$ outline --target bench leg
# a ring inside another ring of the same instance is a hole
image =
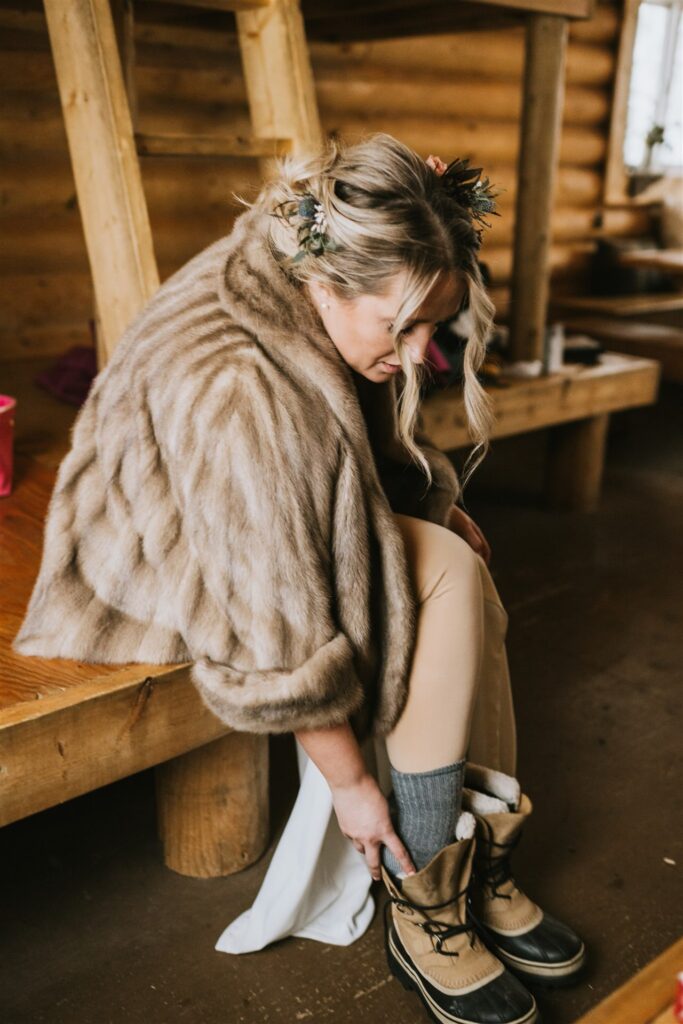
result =
[[[215,877],[229,875],[247,867],[260,857],[267,845],[269,833],[269,808],[268,775],[269,756],[268,735],[242,732],[232,732],[212,742],[157,766],[155,774],[159,834],[163,843],[165,864],[178,873],[194,877]]]
[[[550,429],[550,433],[546,469],[546,494],[548,502],[552,507],[565,508],[581,511],[593,511],[598,508],[605,456],[605,448],[610,414],[606,413],[581,420],[559,425]]]

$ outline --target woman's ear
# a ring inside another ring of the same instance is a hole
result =
[[[330,292],[327,286],[321,282],[316,280],[309,280],[306,285],[310,295],[317,306],[325,306],[330,304]]]

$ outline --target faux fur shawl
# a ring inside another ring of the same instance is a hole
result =
[[[13,648],[23,655],[66,658],[95,663],[192,663],[191,677],[207,707],[236,730],[270,734],[351,721],[358,737],[390,733],[404,707],[417,618],[403,542],[391,509],[445,524],[458,482],[449,458],[418,435],[435,477],[425,499],[426,480],[396,439],[396,382],[374,384],[353,371],[343,359],[298,287],[284,272],[266,245],[267,214],[253,207],[237,217],[231,232],[195,256],[164,283],[124,333],[110,361],[98,374],[72,428],[71,447],[60,466],[47,514],[40,571]]]

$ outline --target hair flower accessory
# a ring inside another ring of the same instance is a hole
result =
[[[300,199],[286,200],[276,206],[276,211],[271,215],[285,220],[296,228],[299,248],[292,262],[297,263],[308,255],[318,256],[330,251],[338,251],[338,245],[327,233],[327,219],[323,205],[316,197],[306,192]]]
[[[483,226],[490,229],[491,225],[485,219],[486,215],[501,216],[496,209],[496,198],[503,190],[494,191],[488,177],[481,179],[482,168],[470,168],[468,159],[457,158],[447,165],[438,157],[430,154],[426,161],[439,177],[443,188],[459,205],[469,211],[473,220],[477,221],[482,226],[476,231],[480,244]]]
[[[430,154],[426,160],[426,162],[437,174],[439,176],[443,175],[447,168],[447,165],[438,157]]]

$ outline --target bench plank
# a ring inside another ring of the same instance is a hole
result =
[[[602,354],[600,364],[593,367],[573,365],[564,372],[530,379],[503,378],[503,387],[488,385],[486,389],[492,400],[496,419],[491,438],[503,437],[655,402],[660,372],[659,363],[655,360],[608,352]],[[425,400],[422,406],[425,430],[436,445],[446,451],[471,445],[463,399],[458,386],[438,391]]]
[[[578,1020],[574,1024],[615,1024],[622,1021],[631,1024],[656,1024],[660,1021],[674,1021],[671,1006],[675,997],[676,977],[683,963],[683,938],[681,938],[646,966],[621,987]]]

